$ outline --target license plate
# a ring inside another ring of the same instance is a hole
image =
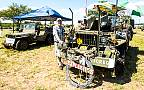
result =
[[[15,40],[15,39],[10,38],[6,38],[6,43],[13,44],[14,44]]]
[[[92,63],[97,66],[104,67],[108,67],[109,61],[109,59],[100,58],[96,58],[92,60]]]
[[[108,68],[114,68],[115,62],[115,60],[114,59],[106,58],[96,58],[92,60],[92,64],[98,66]]]

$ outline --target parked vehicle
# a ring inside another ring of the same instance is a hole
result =
[[[66,64],[66,71],[67,79],[70,83],[72,85],[80,88],[84,88],[89,86],[93,81],[95,75],[98,74],[96,70],[97,69],[100,71],[104,70],[109,72],[110,73],[114,73],[116,77],[119,77],[123,76],[124,72],[125,59],[127,52],[129,44],[129,42],[132,38],[131,35],[133,33],[129,33],[129,26],[124,28],[121,25],[121,23],[117,23],[117,26],[114,21],[115,26],[113,26],[113,23],[106,20],[110,20],[112,21],[116,20],[115,15],[107,15],[104,20],[102,20],[101,13],[102,11],[99,6],[97,6],[99,14],[98,16],[93,16],[95,15],[90,16],[84,20],[85,28],[83,29],[75,30],[75,38],[73,42],[75,42],[78,44],[76,45],[71,47],[71,46],[63,49],[63,54],[62,59],[63,57],[63,63]]]
[[[47,27],[44,31],[40,31],[40,32],[38,35],[35,29],[36,23],[27,23],[25,24],[21,24],[20,28],[18,29],[16,33],[7,34],[6,37],[4,44],[5,48],[9,48],[11,47],[17,50],[26,50],[30,44],[40,42],[45,42],[47,44],[53,44],[54,42],[53,38],[53,34],[52,29],[53,31],[52,27]]]

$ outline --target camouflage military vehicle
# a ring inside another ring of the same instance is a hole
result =
[[[27,23],[25,24],[21,24],[19,31],[18,31],[15,33],[8,34],[6,35],[6,39],[4,43],[4,45],[6,48],[10,48],[11,47],[18,50],[26,50],[30,44],[38,42],[46,42],[48,44],[53,43],[53,40],[52,27],[50,28],[46,28],[46,30],[44,31],[40,31],[39,35],[38,36],[35,30],[36,23]]]
[[[98,17],[96,16],[91,15],[84,20],[85,28],[86,29],[81,29],[75,30],[75,42],[78,44],[74,47],[69,47],[63,50],[63,63],[66,64],[66,71],[67,79],[72,85],[77,87],[84,88],[88,86],[92,83],[93,80],[95,75],[99,73],[97,73],[97,69],[100,71],[104,70],[110,72],[110,73],[114,73],[116,77],[119,77],[123,75],[124,71],[124,67],[126,52],[127,52],[130,39],[129,34],[131,34],[126,32],[128,32],[128,28],[122,29],[121,25],[114,25],[113,27],[113,23],[109,22],[110,18],[112,20],[110,21],[116,20],[116,16],[113,15],[113,16],[106,15],[106,17],[101,17],[101,11],[99,8],[99,13]]]

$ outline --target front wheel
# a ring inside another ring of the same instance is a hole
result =
[[[120,77],[123,76],[124,72],[124,59],[120,58],[116,61],[115,68],[115,73],[116,77]]]
[[[92,82],[94,78],[94,73],[94,69],[92,64],[89,60],[88,61],[86,57],[82,56],[79,58],[79,61],[72,61],[76,64],[74,65],[73,63],[74,66],[73,67],[69,65],[66,65],[66,73],[67,79],[70,83],[72,85],[76,87],[83,88],[85,88],[89,86]],[[89,69],[85,69],[85,71],[85,73],[84,70],[81,70],[83,68],[84,69],[84,67],[88,68],[92,71],[93,71],[92,73],[88,73],[88,71],[86,71],[87,70]],[[76,68],[75,66],[77,66],[80,65],[82,66],[81,69]]]
[[[10,49],[10,46],[8,46],[4,45],[4,46],[6,49]]]
[[[46,39],[45,40],[46,45],[50,45],[54,43],[53,36],[51,35],[47,35]]]
[[[18,50],[26,50],[28,47],[28,42],[25,40],[18,40],[16,43],[15,49]]]
[[[6,41],[3,42],[5,43],[3,44],[6,49],[10,49],[10,46],[7,46],[6,43],[5,45]]]

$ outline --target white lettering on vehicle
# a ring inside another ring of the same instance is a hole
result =
[[[70,66],[71,67],[77,68],[77,69],[81,70],[86,73],[93,74],[94,72],[94,70],[88,67],[83,66],[74,62],[75,61],[67,60],[62,60],[63,64],[66,64]]]

